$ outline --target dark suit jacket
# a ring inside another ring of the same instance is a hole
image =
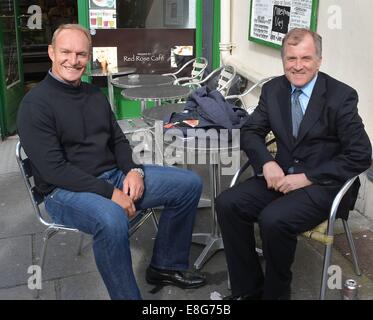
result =
[[[304,173],[313,184],[305,189],[313,201],[323,207],[330,206],[335,195],[346,180],[361,173],[371,165],[371,145],[357,110],[358,96],[354,89],[324,73],[319,72],[306,112],[301,123],[297,140],[292,137],[291,108],[291,85],[285,76],[277,77],[264,85],[262,91],[258,106],[241,130],[241,148],[245,151],[252,163],[256,173],[261,173],[264,164],[273,159],[264,142],[265,137],[271,129],[276,137],[277,148],[276,161],[286,173],[290,167],[294,167],[294,173]],[[355,199],[350,199],[349,204],[353,204]],[[355,193],[359,189],[355,187]]]

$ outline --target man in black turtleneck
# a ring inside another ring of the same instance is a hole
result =
[[[26,95],[22,101],[18,116],[18,129],[21,142],[31,162],[37,188],[45,197],[46,208],[55,223],[60,223],[93,235],[93,247],[96,263],[112,299],[142,299],[133,273],[128,234],[128,220],[135,215],[136,210],[159,206],[165,206],[160,219],[159,229],[154,245],[153,255],[146,274],[147,282],[155,284],[171,284],[184,288],[194,288],[205,284],[205,278],[199,274],[187,272],[191,237],[196,211],[202,188],[201,179],[191,171],[168,167],[149,165],[144,166],[134,163],[130,146],[116,121],[106,97],[94,86],[80,81],[90,57],[91,38],[87,30],[77,24],[61,25],[55,32],[48,52],[52,62],[52,67],[45,79]]]

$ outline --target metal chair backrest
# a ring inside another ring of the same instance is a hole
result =
[[[16,159],[23,179],[25,184],[35,213],[39,221],[43,224],[47,226],[65,230],[74,231],[79,231],[74,228],[70,228],[65,226],[49,222],[45,220],[41,212],[40,206],[44,201],[44,196],[38,192],[34,182],[34,177],[33,177],[31,161],[30,160],[25,153],[20,142],[18,142],[16,146]]]
[[[194,60],[193,65],[193,67],[191,73],[191,79],[194,81],[199,81],[203,79],[204,73],[208,65],[208,62],[206,58],[202,57],[198,57]]]
[[[230,65],[225,65],[221,70],[218,80],[218,84],[216,89],[224,96],[227,96],[230,88],[236,75],[236,71],[234,67]]]
[[[235,99],[241,102],[241,107],[247,111],[250,114],[255,110],[256,106],[246,106],[244,99],[245,95],[246,96],[259,86],[260,86],[274,78],[275,78],[275,76],[271,76],[271,77],[264,78],[256,82],[242,93],[238,95],[234,95],[226,96],[225,100],[233,100]]]
[[[218,77],[215,89],[221,93],[224,97],[227,96],[228,93],[233,83],[233,81],[237,73],[235,67],[230,65],[224,65],[217,69],[216,69],[210,73],[207,77],[200,81],[195,82],[191,82],[183,84],[181,85],[196,87],[200,87],[218,75]]]
[[[208,62],[206,58],[202,57],[197,57],[193,59],[192,59],[187,62],[179,69],[176,72],[163,74],[163,75],[167,76],[171,76],[175,78],[174,84],[180,84],[184,82],[196,82],[202,80],[205,70],[208,66]],[[178,77],[178,73],[179,74],[191,64],[192,64],[191,76],[187,77]]]

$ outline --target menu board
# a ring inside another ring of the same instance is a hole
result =
[[[282,40],[288,31],[294,28],[305,28],[316,31],[317,18],[318,0],[251,0],[249,31],[249,40],[252,41],[277,48],[281,48]]]

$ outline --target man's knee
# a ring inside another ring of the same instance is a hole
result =
[[[186,177],[183,177],[183,185],[190,190],[191,190],[197,193],[201,193],[202,192],[203,182],[201,177],[195,173],[191,171],[190,172]]]
[[[259,216],[258,221],[262,236],[267,237],[275,238],[279,235],[283,234],[285,231],[289,231],[288,223],[284,220],[280,210],[276,210],[276,208],[266,208],[262,210]]]
[[[102,234],[106,237],[113,238],[128,238],[129,223],[129,219],[125,210],[119,206],[113,203],[113,205],[108,207],[108,209],[103,212],[97,212],[97,222],[96,231]]]
[[[219,220],[225,219],[226,215],[230,215],[234,212],[234,208],[233,207],[234,203],[231,191],[229,189],[219,194],[215,200],[216,211]]]

